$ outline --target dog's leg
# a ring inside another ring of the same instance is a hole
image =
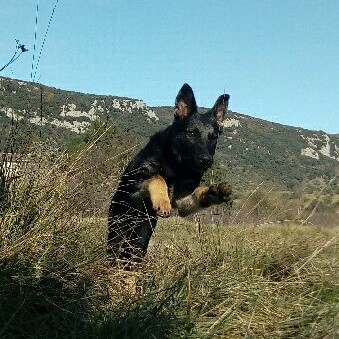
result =
[[[155,175],[149,179],[144,181],[141,186],[141,189],[139,193],[142,196],[146,196],[150,198],[154,211],[156,211],[157,215],[163,217],[169,217],[171,212],[171,205],[168,193],[168,187],[163,177],[159,175]]]
[[[178,212],[180,216],[186,216],[195,212],[203,208],[209,207],[214,204],[219,204],[223,202],[230,202],[231,198],[232,189],[230,184],[225,182],[214,185],[208,186],[200,186],[195,189],[192,194],[189,195],[180,199],[176,200],[176,207],[178,208]]]

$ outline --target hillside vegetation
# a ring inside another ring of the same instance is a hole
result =
[[[97,120],[111,124],[123,135],[127,133],[135,138],[136,144],[144,144],[152,133],[165,127],[173,120],[173,107],[148,107],[142,100],[71,92],[53,88],[34,83],[29,83],[0,77],[0,132],[4,137],[15,130],[16,144],[12,147],[12,151],[22,151],[28,140],[47,139],[52,137],[61,149],[76,140],[85,139],[87,131],[93,129],[93,124]],[[318,178],[323,179],[327,182],[333,178],[338,168],[339,154],[339,137],[319,131],[312,131],[273,123],[230,111],[224,125],[224,132],[219,141],[213,173],[215,180],[226,180],[231,182],[241,191],[249,192],[262,182],[278,190],[294,190],[309,181]],[[111,148],[121,144],[121,139],[112,137]]]

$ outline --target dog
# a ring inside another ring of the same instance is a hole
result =
[[[225,94],[221,95],[210,110],[203,114],[199,114],[193,90],[188,84],[184,84],[176,97],[174,119],[173,123],[165,129],[154,134],[146,145],[131,161],[124,172],[119,183],[117,190],[113,196],[108,214],[108,245],[109,257],[112,262],[120,261],[126,264],[139,262],[146,254],[149,241],[156,226],[158,217],[170,217],[172,206],[177,208],[179,216],[186,216],[200,209],[213,205],[231,201],[232,188],[228,182],[208,186],[199,184],[203,175],[212,164],[218,138],[222,131],[222,124],[228,109],[229,95]],[[171,200],[169,194],[169,188],[173,192]]]

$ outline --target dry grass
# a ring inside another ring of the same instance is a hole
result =
[[[198,337],[220,336],[229,338],[250,337],[313,337],[334,337],[337,326],[338,298],[338,244],[337,229],[318,228],[294,225],[270,225],[254,227],[244,226],[235,226],[218,228],[212,225],[203,225],[200,234],[194,225],[179,219],[175,222],[165,222],[158,230],[150,256],[161,263],[157,271],[161,270],[162,281],[167,271],[185,269],[187,276],[187,285],[186,306],[190,317],[194,319],[194,331]]]
[[[74,184],[81,174],[80,159],[86,152],[72,159],[60,155],[56,157],[50,152],[43,152],[49,156],[37,157],[36,165],[6,188],[1,198],[0,233],[0,338],[196,338],[246,338],[334,338],[338,334],[338,228],[332,228],[293,224],[265,225],[260,226],[197,224],[180,218],[171,218],[160,222],[144,264],[139,272],[127,273],[107,268],[105,254],[106,220],[102,218],[82,218],[76,213],[79,209],[79,200],[73,199],[83,187]]]

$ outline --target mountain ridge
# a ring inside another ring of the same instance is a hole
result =
[[[332,134],[321,131],[315,131],[268,121],[240,113],[230,111],[224,123],[224,132],[219,141],[213,174],[216,179],[224,180],[225,178],[241,186],[245,186],[252,181],[254,185],[261,181],[265,181],[275,183],[282,187],[292,188],[300,185],[303,181],[321,177],[327,180],[334,176],[338,168],[339,154],[339,134]],[[25,125],[33,130],[33,134],[41,134],[47,137],[53,136],[61,141],[68,140],[86,133],[95,120],[99,119],[115,124],[121,129],[133,134],[142,142],[146,142],[150,135],[170,124],[173,118],[174,108],[169,106],[157,107],[150,107],[141,99],[135,99],[110,95],[87,94],[73,91],[67,91],[35,83],[0,77],[0,132],[4,135],[15,122],[19,130]],[[201,113],[205,112],[207,108],[201,108]]]

